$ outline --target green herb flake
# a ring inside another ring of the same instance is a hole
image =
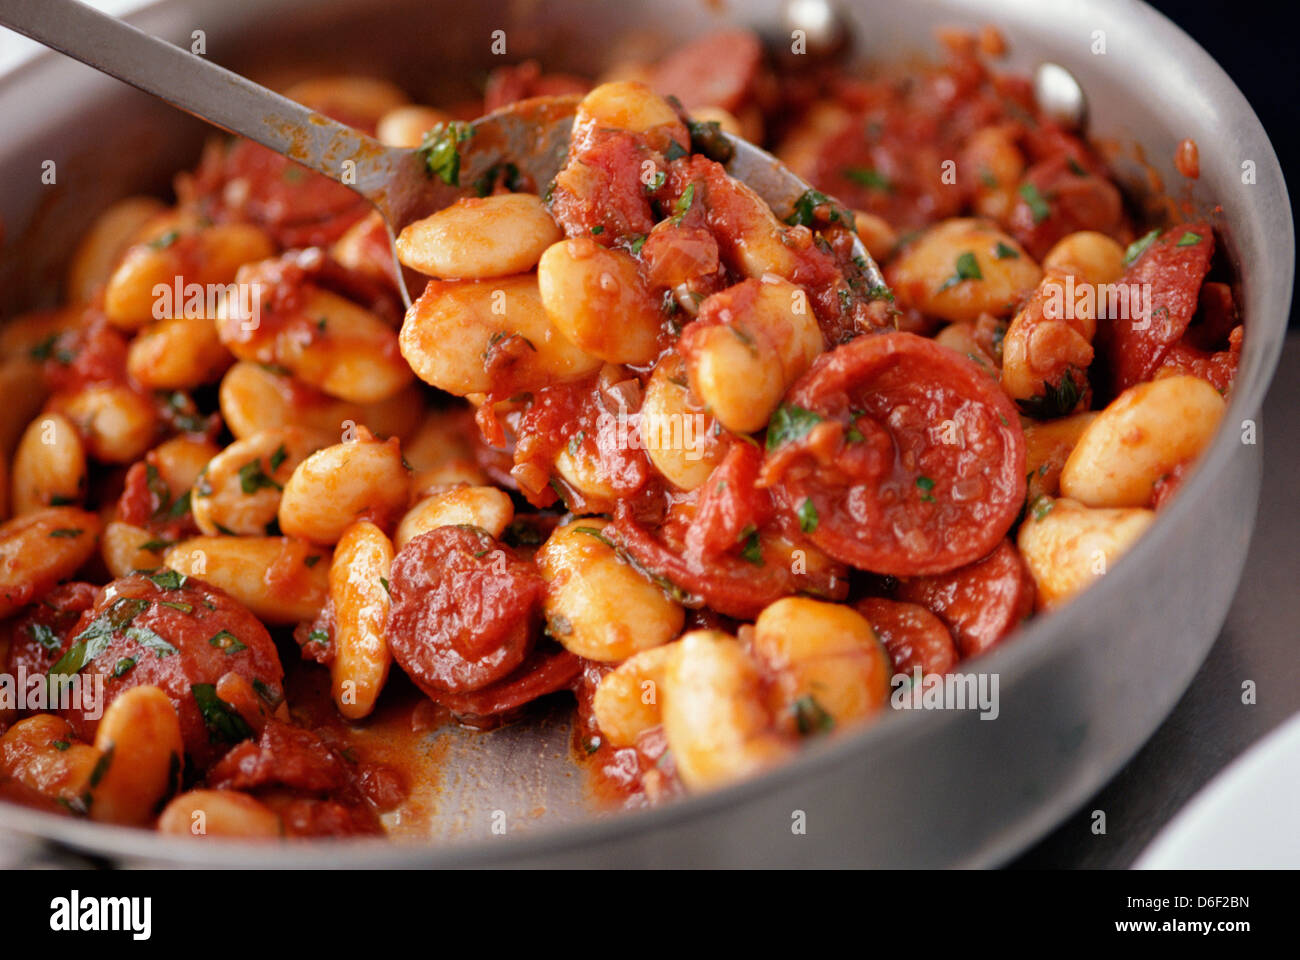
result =
[[[935,480],[926,476],[919,476],[916,480],[916,486],[923,492],[920,499],[924,502],[936,503],[937,501],[932,492],[935,486]]]
[[[99,758],[91,772],[88,783],[90,788],[96,787],[102,780],[111,765],[113,759],[114,751],[114,747],[109,747]]]
[[[203,720],[208,730],[210,743],[220,743],[235,744],[252,737],[253,732],[247,723],[235,708],[217,696],[214,684],[193,684],[191,690]]]
[[[581,449],[582,444],[585,438],[585,432],[580,430],[574,435],[570,439],[567,445],[568,454],[572,457],[577,457]]]
[[[1035,521],[1042,521],[1051,511],[1054,504],[1050,497],[1041,494],[1031,505],[1031,511]]]
[[[795,701],[791,708],[795,716],[797,727],[800,734],[806,736],[829,732],[834,726],[833,718],[817,701],[811,694],[806,694]]]
[[[774,412],[768,424],[766,448],[773,451],[789,443],[802,439],[819,423],[824,419],[821,415],[795,405],[783,405]]]
[[[169,568],[148,575],[148,579],[160,590],[168,591],[180,589],[187,583],[189,577],[177,571]]]
[[[169,230],[147,244],[152,250],[161,250],[166,249],[176,243],[180,237],[180,233],[176,230]]]
[[[159,601],[159,605],[173,609],[186,614],[192,613],[194,608],[192,604],[184,602],[172,601]]]
[[[391,595],[391,589],[390,584],[387,578],[379,577],[380,583],[387,594]]]
[[[885,175],[876,170],[868,168],[847,168],[841,171],[844,177],[852,182],[870,189],[888,192],[893,192],[894,187],[890,179]]]
[[[461,160],[458,150],[459,145],[473,135],[473,131],[469,124],[456,121],[437,124],[425,134],[418,151],[423,154],[430,175],[439,177],[446,185],[459,186],[459,177]]]
[[[605,231],[605,227],[602,225],[597,225],[592,227],[590,231],[591,235],[602,235]]]
[[[674,225],[680,224],[685,215],[691,208],[694,202],[695,188],[695,184],[691,183],[686,188],[676,202],[674,207],[675,215],[672,221]]]
[[[576,526],[572,528],[573,532],[583,534],[594,538],[612,549],[616,549],[615,545],[604,533],[601,529],[587,526]]]
[[[938,292],[942,292],[966,280],[983,280],[982,272],[975,256],[972,252],[967,251],[960,254],[956,259],[954,275],[948,278],[940,287]]]
[[[1018,259],[1020,255],[1017,250],[1000,240],[995,246],[994,255],[997,260],[1013,259]]]
[[[271,472],[275,472],[284,463],[288,456],[285,444],[281,443],[271,455],[269,459],[269,463]]]
[[[81,528],[58,528],[50,532],[49,537],[54,538],[75,538],[80,536],[85,531]]]
[[[1193,246],[1201,242],[1203,236],[1191,231],[1186,231],[1176,243],[1176,247],[1186,247]]]
[[[61,645],[61,641],[57,633],[47,625],[36,622],[28,625],[28,631],[33,640],[48,652],[57,652]]]
[[[806,497],[798,509],[798,515],[800,528],[803,533],[808,534],[815,532],[819,522],[819,515],[815,505],[811,499]]]
[[[282,486],[276,482],[262,470],[260,457],[241,466],[238,471],[241,489],[244,494],[252,494],[263,488],[282,490]]]
[[[240,640],[227,630],[223,629],[208,639],[209,645],[222,650],[229,656],[247,649],[247,645]]]
[[[258,696],[273,707],[278,706],[283,699],[283,696],[279,689],[267,683],[259,678],[253,678],[252,685]]]
[[[55,749],[61,752],[68,750],[71,745],[70,741],[58,739],[51,741],[51,744]]]
[[[823,206],[827,207],[826,219],[830,222],[839,222],[851,230],[856,230],[853,215],[818,190],[809,188],[795,201],[791,215],[784,220],[788,225],[813,227],[817,221],[817,210]]]
[[[140,598],[120,597],[111,606],[92,621],[73,641],[69,648],[49,670],[48,676],[71,676],[81,671],[86,664],[101,654],[108,646],[114,634],[125,629],[137,615],[149,607],[149,601]]]
[[[1035,224],[1039,224],[1050,216],[1051,212],[1050,206],[1034,184],[1028,182],[1021,185],[1018,192],[1021,197],[1029,207]]]
[[[178,654],[177,648],[150,628],[141,626],[131,625],[123,630],[123,635],[155,653],[158,658]]]
[[[1132,243],[1126,248],[1122,263],[1127,267],[1136,261],[1152,245],[1161,232],[1157,229],[1150,231]]]
[[[739,538],[744,544],[741,551],[741,557],[748,562],[757,566],[763,566],[763,560],[759,536],[755,527],[751,524],[745,527],[742,531]]]
[[[124,676],[134,668],[137,662],[135,658],[129,657],[119,658],[113,669],[112,674],[113,678],[120,678]]]
[[[688,151],[675,141],[671,141],[668,147],[664,152],[664,157],[666,161],[671,162],[675,160],[688,155]]]
[[[1073,412],[1084,392],[1075,378],[1074,368],[1068,368],[1058,384],[1044,383],[1044,394],[1016,401],[1021,412],[1037,419],[1054,419]]]

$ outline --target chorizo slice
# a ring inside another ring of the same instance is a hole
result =
[[[856,338],[821,357],[791,389],[769,424],[763,482],[771,487],[778,509],[831,558],[861,569],[898,576],[928,575],[952,571],[987,554],[1004,538],[1020,511],[1025,491],[1025,440],[1016,409],[1005,394],[976,364],[932,341],[907,333],[891,333]]]
[[[1215,243],[1213,231],[1206,222],[1171,227],[1149,244],[1129,266],[1120,282],[1133,291],[1150,289],[1149,316],[1111,318],[1103,325],[1114,389],[1118,393],[1151,377],[1176,343],[1181,340],[1197,310],[1202,283],[1209,269]]]
[[[252,730],[233,705],[218,696],[218,686],[227,674],[239,674],[271,707],[280,704],[283,672],[276,647],[263,624],[240,603],[215,586],[166,568],[150,573],[137,573],[114,581],[101,590],[93,606],[84,611],[62,646],[60,658],[49,668],[50,675],[82,676],[82,691],[104,684],[101,704],[74,697],[62,712],[82,741],[93,742],[102,711],[121,693],[136,686],[153,685],[165,692],[178,713],[186,755],[195,769],[206,770],[228,746],[246,739]]]
[[[606,529],[629,558],[646,571],[683,606],[698,608],[704,606],[731,618],[752,620],[773,601],[801,592],[829,600],[843,600],[848,590],[847,572],[843,566],[771,526],[761,531],[749,529],[738,545],[740,553],[727,553],[703,558],[686,544],[687,534],[672,519],[653,532],[637,519],[625,500],[620,502],[614,523]]]
[[[967,658],[983,653],[996,645],[1033,611],[1036,584],[1016,549],[1008,540],[1003,540],[987,557],[949,573],[900,581],[896,594],[900,600],[922,606],[934,613],[951,631],[962,657]]]
[[[750,98],[762,64],[762,47],[757,37],[748,30],[728,30],[710,34],[684,46],[658,64],[651,79],[651,87],[662,96],[676,96],[686,110],[707,106],[719,107],[734,114]]]
[[[876,635],[888,650],[895,673],[910,676],[918,666],[924,675],[934,674],[943,675],[951,671],[960,658],[950,632],[941,620],[923,606],[881,597],[866,597],[854,604],[854,608],[870,623]]]
[[[501,680],[481,689],[466,693],[438,693],[432,698],[449,709],[459,719],[471,723],[513,712],[520,709],[539,697],[565,689],[571,689],[579,678],[586,661],[556,644],[538,645],[517,669]]]
[[[530,654],[538,631],[545,583],[533,563],[519,559],[514,551],[475,526],[443,526],[413,538],[396,556],[392,565],[392,602],[388,631],[389,644],[395,659],[425,693],[437,700],[439,693],[466,693],[487,687],[509,676]]]

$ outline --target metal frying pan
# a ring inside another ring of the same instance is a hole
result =
[[[1042,835],[1094,792],[1150,735],[1186,687],[1223,621],[1244,561],[1259,487],[1259,448],[1241,443],[1241,421],[1255,417],[1279,351],[1291,294],[1294,246],[1285,184],[1267,137],[1244,98],[1210,57],[1154,10],[1126,0],[1097,0],[1085,6],[1063,0],[915,0],[907,4],[860,1],[845,4],[861,54],[877,59],[932,50],[935,25],[996,23],[1011,43],[1011,65],[1027,70],[1047,59],[1069,67],[1088,92],[1091,133],[1143,145],[1148,161],[1171,182],[1174,145],[1188,135],[1200,144],[1202,174],[1192,198],[1205,209],[1222,203],[1221,231],[1239,271],[1248,330],[1239,378],[1222,431],[1182,490],[1145,537],[1100,584],[1062,611],[1037,621],[978,666],[999,676],[1001,715],[988,722],[969,712],[897,712],[857,735],[815,745],[791,763],[756,780],[649,811],[596,817],[568,760],[562,717],[484,735],[457,732],[444,754],[447,811],[436,836],[393,843],[359,842],[251,846],[192,843],[0,806],[0,824],[114,858],[195,865],[279,866],[406,865],[984,865],[1002,862]],[[550,0],[457,4],[427,0],[245,0],[163,0],[132,18],[143,30],[181,42],[202,29],[209,56],[260,79],[293,70],[383,72],[434,103],[466,92],[492,66],[491,31],[506,30],[508,63],[536,56],[549,68],[594,72],[626,45],[661,46],[731,21],[781,36],[779,0],[747,0],[719,13],[699,0]],[[203,130],[175,112],[52,54],[1,77],[0,207],[6,246],[0,264],[6,311],[50,301],[70,242],[100,208],[124,193],[164,188],[172,172],[194,162]],[[50,158],[61,170],[58,188],[38,187],[40,163]],[[507,835],[491,833],[492,813],[506,810]],[[1253,163],[1254,183],[1241,183],[1244,161]]]

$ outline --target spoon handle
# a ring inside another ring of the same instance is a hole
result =
[[[216,126],[255,141],[361,193],[387,213],[384,188],[394,166],[411,160],[410,151],[391,150],[372,138],[263,87],[205,59],[74,0],[3,0],[0,4],[0,24],[142,90]]]

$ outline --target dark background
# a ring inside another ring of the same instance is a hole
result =
[[[1300,192],[1300,82],[1300,52],[1296,52],[1295,6],[1275,0],[1265,3],[1240,0],[1146,0],[1182,28],[1218,61],[1247,97],[1271,139],[1288,182],[1293,218],[1297,219],[1297,197]],[[1300,327],[1300,311],[1292,299],[1291,328]]]

